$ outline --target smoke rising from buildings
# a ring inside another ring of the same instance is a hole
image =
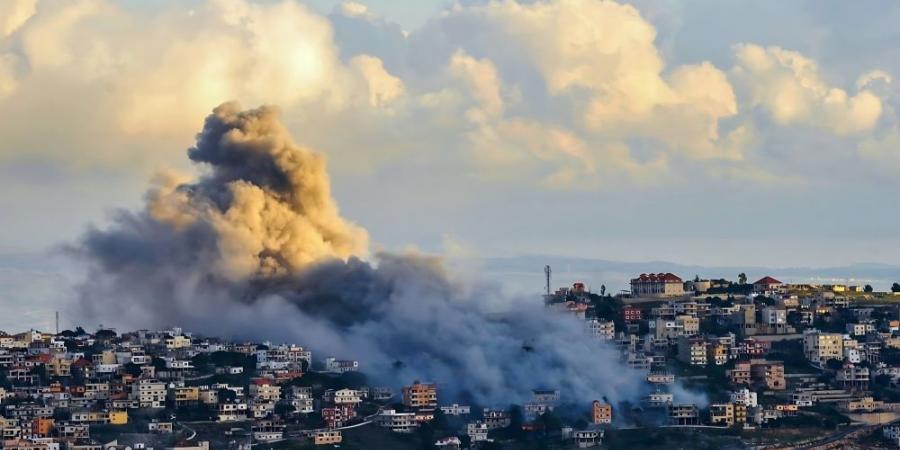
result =
[[[202,166],[195,181],[168,175],[159,176],[148,191],[143,211],[119,211],[107,229],[90,229],[73,250],[87,264],[88,278],[79,290],[80,309],[90,321],[133,327],[184,326],[196,331],[226,336],[295,341],[309,346],[319,355],[358,359],[364,370],[378,381],[401,383],[417,379],[437,381],[445,395],[468,393],[484,405],[526,401],[533,387],[558,387],[564,398],[581,402],[607,397],[610,401],[634,400],[642,391],[641,376],[620,364],[616,350],[584,335],[583,323],[574,317],[546,310],[536,299],[509,299],[493,284],[456,280],[436,257],[380,253],[367,261],[368,236],[364,230],[341,217],[331,194],[323,157],[294,143],[272,107],[243,111],[235,104],[227,102],[214,110],[187,156]]]

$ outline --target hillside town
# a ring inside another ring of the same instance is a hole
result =
[[[573,314],[584,329],[584,337],[616,349],[623,365],[645,379],[646,396],[639,401],[611,404],[605,398],[587,398],[573,404],[556,386],[522,386],[531,400],[522,404],[481,405],[442,395],[442,386],[452,380],[396,380],[384,384],[370,383],[364,364],[335,355],[312,355],[317,343],[234,342],[177,328],[120,332],[111,328],[0,333],[0,432],[3,449],[24,450],[191,449],[314,448],[669,448],[666,444],[687,438],[691,448],[900,448],[900,283],[887,292],[876,292],[871,286],[791,284],[766,275],[752,282],[742,273],[734,280],[693,278],[687,281],[672,273],[639,274],[630,281],[630,290],[612,296],[605,288],[593,293],[583,282],[551,291],[548,267],[546,314]]]

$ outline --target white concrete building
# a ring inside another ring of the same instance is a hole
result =
[[[764,324],[771,325],[783,325],[787,323],[787,313],[786,309],[775,307],[770,306],[763,308],[762,313],[762,320]]]
[[[326,371],[333,373],[342,373],[354,371],[359,371],[359,365],[358,361],[352,360],[339,360],[330,356],[329,358],[326,358],[325,365]]]
[[[467,424],[467,434],[470,438],[471,442],[480,442],[491,441],[488,437],[489,429],[488,425],[480,421],[476,421]]]
[[[254,400],[262,402],[278,402],[281,398],[281,387],[275,384],[271,384],[266,380],[257,380],[250,384],[250,395]]]
[[[613,321],[594,319],[590,319],[586,321],[586,325],[589,335],[606,341],[610,341],[614,339],[615,335],[615,325]]]
[[[464,405],[459,405],[454,403],[453,405],[445,406],[441,406],[440,408],[443,414],[453,416],[466,415],[470,414],[471,409],[470,406]]]
[[[132,389],[131,398],[138,401],[140,408],[164,408],[167,394],[167,387],[165,383],[151,380],[142,380],[132,385]]]
[[[417,428],[418,424],[416,420],[416,414],[412,412],[408,412],[402,413],[395,410],[384,410],[374,418],[376,425],[389,429],[393,432],[402,433],[411,433]]]
[[[868,334],[876,331],[874,324],[870,323],[848,323],[846,326],[847,333],[853,336],[864,336]]]
[[[336,404],[350,404],[357,405],[362,402],[362,394],[360,391],[351,389],[342,389],[334,392],[334,397],[333,402]]]
[[[749,407],[754,407],[758,406],[758,397],[756,392],[751,391],[746,388],[744,388],[730,393],[730,401],[735,404],[743,405]]]

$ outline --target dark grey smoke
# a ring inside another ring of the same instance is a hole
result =
[[[330,195],[322,158],[294,144],[270,108],[242,111],[228,103],[214,110],[188,156],[202,165],[200,177],[193,181],[162,181],[147,194],[147,208],[138,212],[119,211],[108,229],[90,229],[74,249],[87,265],[89,275],[80,292],[80,305],[87,320],[126,327],[160,327],[176,324],[200,332],[224,336],[291,341],[310,347],[319,359],[329,355],[360,360],[363,370],[383,382],[399,385],[417,379],[440,382],[446,394],[471,393],[480,403],[500,405],[528,400],[531,387],[559,387],[564,398],[584,403],[604,397],[612,401],[633,400],[642,392],[642,377],[620,364],[615,350],[586,336],[580,319],[543,309],[539,298],[510,299],[490,283],[462,282],[446,272],[438,258],[413,255],[379,254],[371,263],[353,255],[365,255],[366,234],[340,217]]]

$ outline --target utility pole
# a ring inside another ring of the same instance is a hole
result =
[[[552,271],[550,265],[546,265],[544,269],[546,281],[546,295],[549,296],[551,292],[551,275]]]
[[[59,322],[59,311],[56,311],[55,314],[55,331],[57,335],[60,333]]]

